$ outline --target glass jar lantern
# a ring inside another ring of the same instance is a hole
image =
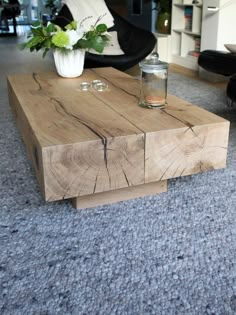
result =
[[[139,64],[141,73],[140,100],[139,104],[143,107],[152,108],[164,108],[167,104],[167,89],[168,67],[168,63],[162,62],[158,59],[158,53],[153,53],[149,59],[142,60]]]

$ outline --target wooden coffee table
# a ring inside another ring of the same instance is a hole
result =
[[[139,81],[126,74],[111,68],[86,69],[82,76],[75,79],[67,79],[59,77],[56,73],[41,73],[9,75],[8,80],[9,101],[16,117],[16,123],[20,130],[30,158],[33,164],[42,193],[46,202],[71,198],[75,207],[82,208],[94,206],[166,191],[168,179],[226,167],[229,127],[229,122],[220,117],[174,96],[168,95],[168,106],[161,110],[144,109],[138,106],[140,86]],[[108,90],[101,92],[91,89],[86,92],[80,91],[80,82],[85,81],[91,81],[99,78],[108,84]]]

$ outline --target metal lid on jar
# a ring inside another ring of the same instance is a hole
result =
[[[163,70],[168,68],[168,63],[160,61],[159,59],[159,55],[156,53],[154,53],[150,55],[150,57],[143,60],[139,63],[141,70],[149,72],[153,72],[157,70]]]

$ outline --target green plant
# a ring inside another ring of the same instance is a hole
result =
[[[107,31],[107,26],[104,24],[98,24],[101,18],[99,18],[97,22],[90,29],[86,31],[82,25],[82,21],[79,25],[75,20],[70,23],[63,29],[59,26],[51,22],[50,21],[46,27],[40,22],[38,21],[32,24],[31,29],[28,36],[29,40],[19,45],[21,49],[29,48],[31,52],[35,50],[38,51],[44,49],[43,58],[50,49],[58,49],[65,53],[75,49],[84,49],[88,50],[93,49],[98,52],[102,53],[105,46],[109,45],[110,37]]]

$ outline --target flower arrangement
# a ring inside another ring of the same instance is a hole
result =
[[[50,49],[55,49],[60,51],[66,53],[72,50],[81,49],[88,50],[93,49],[99,53],[102,53],[105,46],[109,45],[110,37],[107,32],[107,28],[106,24],[98,24],[101,18],[99,18],[95,24],[96,25],[92,25],[90,29],[86,31],[83,26],[83,20],[80,24],[75,21],[70,22],[63,30],[60,26],[50,22],[45,26],[42,22],[38,21],[33,23],[30,31],[28,35],[29,40],[21,44],[19,48],[23,49],[27,48],[31,51],[44,49],[43,56],[44,57]]]

